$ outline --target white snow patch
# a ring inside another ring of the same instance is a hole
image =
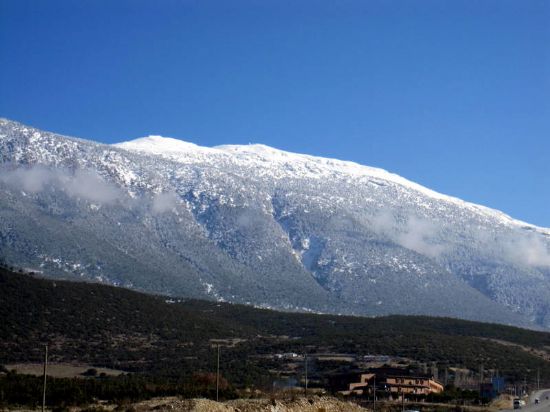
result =
[[[512,218],[502,212],[479,205],[467,202],[457,198],[439,193],[383,169],[366,166],[353,162],[288,152],[269,147],[261,144],[239,145],[226,145],[211,147],[204,147],[177,139],[154,135],[116,144],[114,146],[126,150],[164,157],[185,164],[207,163],[220,168],[227,164],[253,168],[256,176],[268,175],[275,179],[283,179],[289,177],[304,177],[320,179],[331,178],[337,178],[356,181],[365,184],[372,184],[376,186],[397,185],[410,189],[434,199],[440,200],[457,205],[472,212],[496,219],[504,224],[514,226],[527,226],[541,233],[550,235],[550,228],[541,228]],[[430,209],[434,206],[420,199],[420,205],[426,209]]]

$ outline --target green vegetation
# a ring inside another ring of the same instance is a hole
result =
[[[91,379],[71,378],[48,378],[46,397],[48,406],[64,407],[89,404],[99,399],[123,404],[160,396],[211,397],[215,396],[215,378],[206,379],[202,376],[197,376],[190,379],[169,379],[162,377],[139,375],[130,375],[114,378],[99,378]],[[0,406],[7,405],[26,405],[36,407],[40,405],[42,398],[42,378],[28,375],[20,375],[10,372],[0,380]],[[220,387],[220,399],[233,399],[237,397],[236,392],[225,384]]]
[[[378,318],[288,313],[258,309],[246,306],[195,300],[171,301],[166,298],[98,284],[51,280],[14,272],[0,267],[0,364],[42,361],[44,344],[49,343],[50,362],[75,362],[133,372],[132,376],[113,378],[98,376],[90,370],[87,378],[53,380],[52,389],[60,385],[92,397],[107,393],[109,385],[153,385],[158,394],[184,393],[208,392],[207,385],[200,386],[198,377],[215,371],[216,345],[221,343],[221,373],[229,382],[228,390],[250,386],[269,388],[276,373],[278,363],[269,355],[286,352],[329,352],[354,354],[359,357],[371,353],[378,353],[409,358],[419,362],[436,362],[440,367],[457,366],[477,370],[482,362],[486,370],[496,369],[510,380],[522,380],[540,370],[541,382],[550,383],[550,363],[539,354],[548,354],[550,346],[550,333],[540,332],[493,324],[487,324],[444,318],[392,316]],[[36,378],[5,374],[0,379],[0,395],[5,398],[14,384],[28,385],[34,392],[38,384]],[[345,362],[323,363],[317,361],[318,371],[312,370],[312,376],[345,370]],[[132,398],[121,389],[119,394]],[[300,366],[295,374],[299,378],[301,371]]]
[[[488,400],[480,399],[480,395],[478,391],[466,390],[462,390],[451,385],[448,385],[443,392],[438,394],[432,393],[425,397],[426,400],[430,402],[441,403],[446,403],[455,402],[463,403],[475,401],[480,402],[484,404],[488,403]]]

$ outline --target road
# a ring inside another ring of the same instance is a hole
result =
[[[550,412],[550,389],[546,389],[535,392],[531,395],[526,405],[522,407],[519,411],[524,412]],[[535,398],[538,398],[540,400],[539,404],[535,404]],[[512,410],[506,410],[509,411],[514,411]],[[518,412],[518,410],[515,411]]]

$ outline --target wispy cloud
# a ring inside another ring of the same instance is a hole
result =
[[[160,214],[172,211],[177,206],[178,198],[176,194],[172,192],[165,192],[157,194],[153,199],[152,210],[153,214]]]
[[[550,267],[550,255],[549,242],[545,242],[540,235],[532,234],[518,234],[515,235],[503,240],[502,243],[503,251],[506,258],[517,264],[540,267]]]
[[[46,185],[52,181],[54,177],[53,172],[49,169],[40,165],[29,168],[20,168],[8,170],[9,169],[0,169],[0,181],[1,181],[13,187],[18,188],[30,193],[36,193],[42,191]]]
[[[43,191],[46,187],[51,186],[64,191],[69,196],[83,199],[102,204],[112,204],[123,197],[121,190],[113,184],[106,181],[98,174],[94,171],[88,170],[77,170],[73,172],[63,169],[50,169],[40,165],[38,165],[28,168],[19,168],[10,170],[4,169],[0,169],[0,180],[12,187],[17,188],[30,193],[37,193]]]
[[[435,222],[420,218],[414,215],[405,216],[400,219],[404,223],[399,223],[394,215],[388,211],[383,211],[372,217],[371,222],[371,227],[374,232],[384,236],[403,247],[432,258],[436,258],[447,250],[447,246],[438,239],[439,227]]]
[[[439,256],[446,250],[446,246],[442,244],[437,240],[438,226],[433,222],[413,216],[409,216],[404,231],[398,234],[396,238],[398,244],[404,247],[415,251],[426,256],[434,258]]]
[[[488,255],[506,262],[521,266],[546,267],[550,267],[550,239],[539,233],[528,231],[518,228],[511,228],[506,231],[493,231],[488,228],[480,228],[469,231],[471,243]]]
[[[477,244],[481,251],[504,261],[521,266],[544,267],[550,267],[550,240],[537,233],[526,232],[518,229],[505,233],[489,233],[485,230],[477,230],[466,230],[466,237],[471,239],[472,244]],[[432,258],[438,258],[450,250],[452,245],[448,243],[442,242],[440,234],[441,229],[437,222],[421,218],[415,215],[403,216],[397,216],[388,211],[384,211],[372,217],[370,226],[375,233],[382,235],[401,246]]]
[[[63,182],[65,190],[70,196],[82,198],[87,200],[104,204],[112,204],[121,198],[121,191],[114,185],[103,180],[96,172],[90,171],[84,171],[78,170],[72,175],[63,175],[59,176],[61,182]]]

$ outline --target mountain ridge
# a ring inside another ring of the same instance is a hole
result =
[[[460,205],[464,205],[487,212],[519,226],[528,226],[542,233],[550,236],[550,227],[536,225],[514,217],[497,209],[477,203],[464,200],[458,197],[442,193],[415,182],[382,168],[364,165],[356,162],[338,159],[285,151],[260,143],[252,143],[245,145],[226,144],[209,147],[200,145],[183,139],[158,135],[151,135],[111,144],[103,143],[88,139],[62,135],[56,135],[62,138],[81,142],[103,145],[107,147],[113,147],[125,150],[146,153],[153,155],[163,155],[188,153],[189,148],[197,151],[226,153],[237,152],[244,152],[250,154],[266,152],[284,154],[295,159],[299,158],[316,161],[324,161],[330,165],[347,166],[351,168],[365,170],[364,175],[383,178],[432,196],[437,199],[448,200]],[[153,145],[166,146],[165,142],[170,142],[173,147],[180,145],[176,150],[169,151],[159,150],[156,154]],[[0,117],[0,124],[15,124],[26,128],[36,129],[4,117]],[[257,151],[247,149],[255,147],[268,149]],[[144,142],[153,144],[148,146],[140,147]],[[365,171],[371,171],[370,175]]]
[[[382,179],[380,175],[388,172],[355,163],[289,153],[262,146],[226,146],[209,149],[181,141],[159,140],[173,149],[160,151],[157,138],[156,148],[136,148],[152,139],[109,145],[44,132],[13,122],[0,120],[0,191],[4,195],[0,202],[0,256],[17,266],[41,268],[57,276],[94,279],[147,291],[231,301],[281,309],[371,315],[394,313],[443,315],[512,324],[550,327],[550,231],[511,218],[503,213],[437,193],[398,176],[395,181]],[[344,164],[356,174],[349,174],[334,166]]]
[[[306,351],[310,353],[353,353],[358,358],[370,354],[381,354],[408,358],[417,362],[437,362],[441,368],[462,367],[478,370],[480,360],[484,361],[485,370],[498,369],[501,375],[520,382],[539,368],[541,382],[550,380],[549,353],[550,333],[499,325],[443,318],[398,315],[374,318],[277,312],[247,306],[188,299],[171,299],[165,296],[144,294],[120,288],[91,283],[62,281],[10,271],[0,266],[0,297],[5,304],[0,307],[0,363],[39,362],[43,359],[42,343],[50,342],[50,360],[54,362],[84,362],[89,364],[158,375],[181,375],[182,371],[207,371],[216,366],[212,343],[222,341],[224,361],[239,359],[222,373],[231,375],[233,383],[254,382],[250,378],[251,371],[256,377],[267,376],[273,372],[272,360],[260,355]],[[329,368],[324,374],[336,373]]]
[[[502,218],[503,221],[512,223],[521,226],[528,226],[542,233],[550,235],[550,228],[536,225],[513,217],[497,209],[472,202],[465,201],[457,197],[441,193],[382,168],[368,166],[355,162],[331,158],[322,157],[299,153],[289,152],[268,146],[263,144],[253,143],[246,145],[236,145],[226,144],[212,147],[202,146],[180,139],[155,135],[151,135],[146,137],[138,138],[128,141],[112,144],[112,146],[126,150],[163,156],[178,161],[177,155],[188,154],[189,148],[196,152],[227,154],[232,153],[254,155],[267,157],[271,155],[272,161],[287,157],[285,160],[301,160],[317,162],[326,165],[342,168],[352,176],[354,171],[358,175],[376,177],[396,183],[431,196],[436,199],[449,201],[459,205],[474,208]]]

